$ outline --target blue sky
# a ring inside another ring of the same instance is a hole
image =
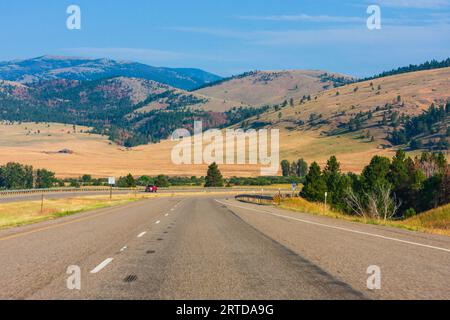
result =
[[[113,0],[57,0],[17,0],[0,2],[0,36],[1,40],[0,60],[23,59],[47,54],[56,55],[100,57],[137,61],[158,66],[181,67],[197,67],[225,76],[257,69],[321,69],[358,76],[365,76],[410,63],[419,63],[433,58],[440,59],[450,57],[450,0],[327,0]],[[66,29],[67,7],[72,4],[80,6],[82,15],[82,30],[70,30]],[[380,4],[382,29],[369,31],[366,26],[367,7],[372,4]]]

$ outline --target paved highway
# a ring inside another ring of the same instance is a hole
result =
[[[166,189],[160,189],[157,193],[168,194],[166,193],[180,195],[188,193],[196,193],[201,192],[206,194],[210,192],[218,193],[219,192],[228,193],[232,192],[236,193],[261,193],[261,188],[253,188],[230,188],[218,189],[198,188],[174,189],[176,188]],[[75,191],[53,192],[44,193],[45,199],[58,199],[75,197],[94,196],[109,196],[110,191],[106,190],[107,191]],[[41,200],[42,193],[21,193],[23,194],[7,195],[0,196],[0,203],[4,203],[19,202]],[[130,190],[114,190],[113,195],[133,194],[136,191]],[[267,189],[266,194],[273,195],[279,191],[276,189]],[[140,190],[137,194],[143,194],[144,192]],[[283,191],[287,191],[284,188]]]
[[[323,217],[294,213],[266,206],[240,203],[231,198],[216,195],[201,197],[177,197],[153,199],[66,217],[57,220],[6,230],[0,232],[0,298],[5,299],[450,299],[450,238],[376,226],[351,223]],[[71,265],[79,266],[81,273],[81,290],[68,290],[66,269]],[[381,271],[381,290],[367,289],[367,267],[377,265]]]

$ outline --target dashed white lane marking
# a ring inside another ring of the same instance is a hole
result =
[[[143,237],[146,233],[147,232],[143,232],[141,233],[136,237],[140,238]]]
[[[122,252],[126,250],[127,248],[127,246],[125,246],[119,250],[121,251],[119,252]]]
[[[325,227],[337,230],[345,231],[358,234],[374,237],[380,238],[412,245],[449,252],[450,252],[450,249],[423,244],[409,241],[396,238],[388,237],[382,235],[371,233],[359,231],[342,227],[340,227],[319,223],[302,219],[292,217],[278,214],[270,213],[270,212],[242,206],[234,205],[216,200],[216,202],[233,207],[241,208],[242,209],[265,213],[274,216],[288,219],[293,220],[300,222],[318,226]]]
[[[170,215],[168,214],[167,212],[165,215],[166,217]]]
[[[113,261],[113,258],[109,258],[105,260],[96,267],[89,273],[94,274],[99,272],[104,268],[110,263]]]
[[[160,223],[159,219],[157,222],[156,220],[156,224],[159,224]]]
[[[174,208],[172,208],[171,211],[174,211]]]

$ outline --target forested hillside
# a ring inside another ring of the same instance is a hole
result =
[[[93,128],[92,132],[108,135],[110,139],[118,143],[129,147],[159,141],[168,137],[175,129],[182,128],[191,129],[195,120],[202,120],[204,129],[215,127],[222,127],[236,123],[248,117],[264,112],[267,108],[258,109],[227,101],[220,101],[196,94],[177,89],[164,84],[149,80],[120,77],[90,81],[84,81],[61,79],[46,81],[41,81],[26,85],[7,81],[0,82],[0,117],[4,120],[20,122],[55,122],[89,126]],[[159,107],[150,107],[155,102]]]

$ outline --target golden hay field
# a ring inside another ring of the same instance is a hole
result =
[[[323,167],[331,156],[335,155],[341,163],[341,167],[344,172],[348,171],[358,173],[368,164],[373,156],[377,155],[391,157],[395,154],[396,150],[392,148],[384,149],[380,149],[377,142],[371,142],[367,140],[362,140],[358,138],[359,134],[350,134],[328,137],[319,135],[315,132],[301,131],[293,131],[281,130],[280,137],[280,147],[281,153],[280,158],[292,161],[301,158],[305,159],[309,163],[316,161]]]
[[[78,126],[75,134],[71,125],[57,124],[53,123],[49,126],[45,124],[23,123],[11,125],[0,124],[0,163],[2,164],[13,161],[32,165],[36,168],[46,168],[55,172],[60,177],[77,177],[83,174],[90,174],[95,177],[121,176],[130,173],[134,175],[155,175],[162,174],[169,175],[190,176],[194,175],[201,176],[206,174],[207,165],[174,165],[171,160],[171,151],[176,142],[169,141],[127,149],[111,142],[104,136],[85,133],[88,129]],[[258,166],[252,165],[222,165],[221,170],[225,176],[258,176],[260,171]],[[70,149],[74,154],[65,154],[57,152],[64,149]],[[31,128],[32,133],[28,134]]]
[[[174,165],[171,160],[171,151],[176,142],[169,141],[127,149],[111,142],[104,136],[86,133],[88,128],[77,126],[75,133],[71,125],[57,124],[53,123],[49,124],[22,123],[12,125],[0,124],[0,163],[15,162],[32,165],[36,168],[46,168],[55,172],[60,177],[77,177],[83,174],[90,174],[96,177],[121,176],[130,173],[134,175],[156,175],[161,174],[187,176],[195,175],[199,176],[206,175],[207,165]],[[307,161],[318,161],[323,164],[331,155],[336,154],[342,163],[344,170],[359,171],[368,161],[369,156],[375,154],[391,154],[390,150],[378,150],[375,144],[363,143],[351,136],[333,137],[318,137],[315,133],[307,132],[290,132],[282,129],[280,136],[281,159],[287,158],[292,159],[302,155]],[[256,165],[221,165],[220,167],[224,176],[260,176],[260,167]],[[72,150],[73,154],[57,152],[64,149]]]

